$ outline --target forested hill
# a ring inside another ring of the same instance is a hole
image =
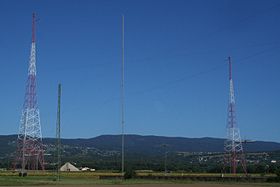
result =
[[[223,152],[224,139],[214,138],[192,138],[174,137],[152,136],[130,135],[125,135],[125,144],[126,152],[130,153],[134,153],[155,154],[163,152],[161,151],[167,150],[170,152]],[[68,147],[93,148],[100,150],[109,151],[121,151],[121,135],[102,135],[94,138],[84,139],[62,139],[61,141],[63,145]],[[244,148],[246,152],[274,151],[280,150],[280,143],[272,142],[258,141],[253,142],[244,142]],[[0,157],[9,153],[15,150],[16,146],[17,135],[0,135]],[[55,138],[44,138],[43,141],[47,147],[55,144]]]

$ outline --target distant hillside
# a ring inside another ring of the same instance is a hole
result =
[[[154,154],[158,154],[162,153],[164,149],[163,145],[166,145],[166,149],[170,152],[223,152],[224,139],[214,138],[191,138],[173,137],[153,136],[127,135],[125,135],[125,144],[126,152],[129,153]],[[103,135],[94,138],[84,139],[62,139],[62,143],[64,146],[75,147],[92,148],[103,151],[121,151],[121,135]],[[246,152],[276,151],[280,149],[280,143],[273,142],[255,141],[257,142],[248,143],[244,144],[244,148]],[[16,148],[16,135],[0,135],[0,157],[2,157],[13,152]],[[43,141],[47,146],[54,145],[56,140],[53,138],[44,138]]]

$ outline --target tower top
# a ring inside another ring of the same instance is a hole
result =
[[[35,18],[36,18],[35,12],[33,12],[32,17],[32,43],[35,43],[35,20],[36,22]]]
[[[35,13],[33,13],[32,16],[32,39],[31,50],[29,64],[29,68],[28,73],[29,75],[33,75],[36,76],[36,55],[35,38],[35,21],[36,23]]]
[[[228,58],[229,66],[229,80],[233,79],[232,78],[232,63],[230,55]]]

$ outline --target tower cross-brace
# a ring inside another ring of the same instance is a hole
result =
[[[14,167],[16,168],[20,167],[23,174],[27,170],[36,170],[40,169],[44,170],[44,151],[43,147],[42,138],[39,109],[37,104],[36,83],[36,51],[35,28],[35,21],[36,23],[35,13],[33,13],[32,18],[32,39],[30,56],[29,63],[28,74],[28,78],[26,86],[25,98],[22,111],[21,117],[18,137],[17,144],[17,150],[16,159]]]
[[[237,125],[236,114],[234,89],[232,75],[232,64],[231,57],[228,57],[229,67],[229,84],[230,88],[229,101],[228,109],[227,124],[227,139],[226,139],[224,147],[225,151],[225,168],[226,166],[230,168],[230,173],[235,174],[237,173],[237,168],[238,164],[241,164],[244,173],[247,174],[246,163],[245,157],[243,152],[242,139],[241,141],[240,131]]]

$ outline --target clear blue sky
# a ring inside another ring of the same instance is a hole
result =
[[[165,0],[85,0],[81,1],[67,0],[26,1],[1,0],[0,5],[0,82],[1,86],[0,109],[0,134],[17,134],[24,96],[31,39],[31,18],[33,10],[37,12],[39,19],[37,29],[37,51],[38,99],[41,116],[43,137],[55,137],[57,83],[61,82],[63,87],[62,108],[62,137],[92,137],[104,134],[119,134],[121,129],[120,124],[120,99],[121,39],[121,14],[125,15],[125,51],[126,121],[126,133],[153,135],[192,137],[225,137],[228,94],[228,70],[226,59],[229,55],[233,57],[233,69],[237,106],[237,118],[242,137],[247,139],[280,141],[280,72],[280,2],[276,0]]]

